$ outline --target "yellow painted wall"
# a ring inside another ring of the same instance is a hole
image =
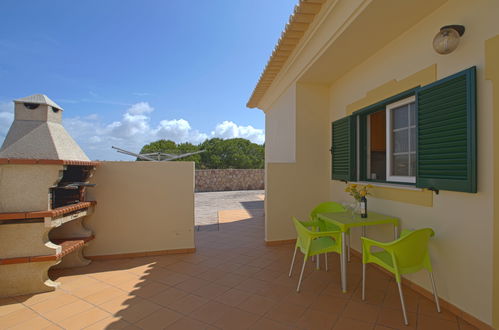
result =
[[[287,104],[294,104],[296,119],[296,163],[280,163],[266,162],[266,197],[265,201],[266,213],[266,241],[285,240],[295,238],[295,232],[291,220],[292,215],[304,220],[308,219],[308,215],[312,207],[328,199],[328,181],[323,179],[329,175],[328,161],[330,144],[328,114],[327,110],[328,102],[328,90],[326,86],[306,84],[296,84],[296,94],[290,93],[284,93],[289,98],[297,98],[287,100]],[[267,112],[266,117],[267,122],[273,119]]]
[[[272,107],[272,111],[266,112],[265,130],[267,133],[265,137],[265,158],[267,162],[276,163],[282,162],[285,163],[293,163],[296,159],[296,113],[295,109],[296,93],[296,89],[293,85],[284,94]]]
[[[469,1],[457,0],[448,2],[359,65],[336,81],[330,90],[330,121],[340,118],[347,113],[367,105],[366,100],[392,96],[393,85],[401,81],[408,81],[426,68],[436,67],[436,78],[440,79],[472,66],[477,65],[478,105],[478,194],[473,194],[443,191],[433,196],[432,202],[425,206],[382,198],[369,198],[369,209],[400,217],[403,228],[432,227],[437,234],[431,243],[431,252],[441,297],[490,325],[492,321],[492,277],[493,181],[493,146],[490,142],[493,136],[492,123],[492,97],[490,85],[484,78],[485,59],[484,54],[484,41],[499,33],[497,18],[499,11],[499,1],[480,1],[471,5]],[[464,24],[467,30],[457,50],[450,55],[442,56],[433,51],[431,41],[441,25],[450,24]],[[349,200],[348,196],[343,192],[344,183],[331,181],[330,196],[331,200]],[[376,239],[387,240],[391,238],[391,228],[369,228],[368,235]],[[419,273],[406,277],[427,289],[431,289],[427,274]],[[355,249],[360,249],[359,232],[353,231],[352,244]]]
[[[440,296],[461,309],[486,323],[498,325],[498,312],[493,313],[493,299],[497,311],[499,304],[499,270],[497,255],[499,238],[498,227],[493,225],[494,214],[498,213],[494,207],[494,166],[498,167],[497,154],[491,142],[494,135],[492,99],[492,83],[485,79],[485,41],[499,34],[497,19],[499,11],[499,1],[481,0],[472,3],[466,0],[450,0],[434,6],[431,13],[426,13],[394,39],[381,39],[377,49],[359,63],[352,64],[356,57],[344,57],[344,61],[331,61],[342,49],[334,48],[334,40],[340,30],[357,37],[356,31],[369,31],[374,25],[379,32],[390,28],[390,17],[383,17],[383,11],[366,1],[352,9],[351,21],[345,20],[342,26],[334,29],[332,19],[335,15],[334,9],[316,29],[301,57],[297,55],[283,71],[264,98],[261,106],[268,113],[272,112],[272,105],[281,100],[290,81],[296,84],[296,163],[283,164],[267,163],[267,199],[266,203],[267,240],[293,239],[296,235],[288,222],[291,215],[306,216],[315,203],[323,199],[323,182],[328,184],[326,199],[340,201],[351,200],[344,192],[344,183],[330,180],[330,123],[350,112],[406,89],[417,82],[424,85],[472,66],[477,65],[478,107],[478,194],[443,191],[438,195],[425,191],[378,188],[377,198],[369,198],[369,209],[400,217],[403,228],[432,227],[437,233],[430,246]],[[432,49],[432,40],[440,27],[448,24],[461,24],[466,26],[466,31],[457,50],[449,55],[439,55]],[[382,240],[391,240],[392,227],[368,228],[368,236]],[[427,274],[419,273],[407,277],[427,289],[431,289]],[[328,83],[328,100],[320,99],[321,107],[314,106],[313,90],[322,95],[324,83]],[[352,247],[360,250],[359,231],[352,230]],[[346,17],[347,1],[339,1],[337,13]],[[348,24],[354,24],[356,20],[363,20],[367,25],[348,30]],[[316,158],[312,161],[304,160],[304,150]],[[400,18],[411,17],[415,12],[408,11],[400,14]],[[356,40],[350,38],[353,50],[360,47]],[[320,112],[325,103],[327,108],[327,119]],[[301,122],[309,117],[315,119],[305,125]],[[496,262],[493,270],[493,248],[496,253]],[[342,73],[341,66],[352,68]],[[357,12],[364,10],[372,17]],[[301,93],[303,86],[307,86],[306,93]],[[299,71],[302,78],[294,77]]]
[[[194,248],[194,162],[103,162],[97,169],[91,180],[97,187],[88,189],[89,193],[89,199],[94,199],[98,202],[93,213],[83,224],[94,232],[95,238],[85,249],[85,254],[90,256],[109,255]]]
[[[494,186],[493,213],[493,236],[494,237],[493,248],[493,326],[499,329],[499,174],[499,154],[498,150],[499,140],[499,130],[495,129],[493,132],[493,139],[492,141],[494,150],[493,167],[493,182]],[[486,69],[485,78],[491,81],[493,85],[493,127],[499,127],[499,39],[499,35],[486,41],[485,58]]]

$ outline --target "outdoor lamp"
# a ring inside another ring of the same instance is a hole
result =
[[[437,53],[442,54],[448,54],[455,50],[459,44],[460,38],[465,32],[465,27],[461,25],[446,25],[448,26],[443,26],[433,39],[433,47]]]

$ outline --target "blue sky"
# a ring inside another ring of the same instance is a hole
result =
[[[0,23],[0,142],[2,142],[12,120],[12,99],[43,92],[64,108],[64,125],[92,159],[130,159],[113,151],[109,146],[113,145],[138,151],[143,144],[161,138],[197,143],[214,136],[226,138],[241,136],[259,143],[263,143],[264,115],[260,110],[247,109],[245,105],[297,0],[200,0],[196,1],[138,0],[35,1],[1,0],[0,8],[3,13]]]

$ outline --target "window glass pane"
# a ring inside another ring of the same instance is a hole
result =
[[[392,137],[393,135],[393,153],[408,152],[409,150],[409,135],[408,137],[409,130],[407,129],[401,129],[403,130],[394,131]]]
[[[384,110],[370,114],[367,119],[369,129],[368,144],[368,163],[366,177],[372,180],[386,180],[386,115],[386,111]]]
[[[405,105],[400,107],[392,109],[392,113],[393,127],[394,129],[407,127],[409,126],[408,117],[409,105]]]
[[[392,159],[393,161],[392,175],[397,176],[408,176],[409,174],[409,159],[408,154],[403,154],[405,155],[394,155]]]
[[[412,176],[416,176],[416,153],[411,153],[410,156],[410,171],[409,175]]]
[[[416,114],[415,103],[413,102],[414,103],[410,103],[410,125],[416,125]]]
[[[410,129],[410,151],[415,152],[416,150],[416,128],[414,127]]]

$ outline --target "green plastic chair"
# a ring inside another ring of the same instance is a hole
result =
[[[297,288],[297,292],[299,292],[304,271],[307,259],[312,256],[333,252],[340,254],[342,253],[342,249],[341,232],[337,231],[321,231],[319,232],[310,230],[307,227],[317,228],[320,223],[311,221],[307,222],[303,222],[294,217],[292,218],[297,234],[297,239],[289,273],[289,277],[291,277],[297,250],[299,249],[304,255],[304,259],[301,271]]]
[[[362,279],[362,300],[365,300],[365,272],[367,263],[374,263],[382,267],[395,275],[396,281],[398,286],[405,325],[408,325],[407,317],[401,283],[401,279],[402,275],[416,272],[422,269],[426,269],[430,277],[437,311],[440,312],[439,300],[433,274],[428,248],[428,242],[430,237],[434,236],[434,232],[430,227],[418,230],[403,230],[400,238],[392,242],[384,243],[372,240],[365,237],[361,237],[362,241],[363,260]],[[371,252],[371,247],[377,247],[384,250],[380,252]]]
[[[340,228],[334,224],[325,221],[321,221],[317,218],[317,214],[322,213],[345,212],[347,211],[343,205],[339,203],[335,202],[324,202],[317,205],[311,212],[309,217],[310,221],[315,221],[319,222],[319,227],[318,227],[320,231],[340,231]],[[350,260],[350,229],[347,232],[347,256],[349,262]],[[320,267],[320,263],[319,256],[317,256],[317,264],[316,266],[318,270]],[[327,267],[327,253],[325,256],[326,269]]]

